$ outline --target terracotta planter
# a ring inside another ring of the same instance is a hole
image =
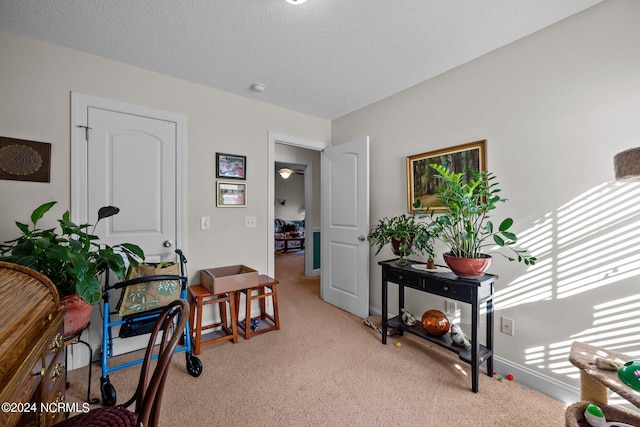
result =
[[[468,279],[475,279],[483,276],[491,264],[492,258],[491,256],[483,254],[481,258],[460,258],[452,256],[449,252],[442,255],[445,262],[448,266],[458,277]]]
[[[92,309],[92,305],[89,304],[84,300],[75,295],[70,295],[61,298],[60,302],[61,308],[67,309],[64,318],[64,336],[68,337],[82,330],[87,326],[91,319]]]

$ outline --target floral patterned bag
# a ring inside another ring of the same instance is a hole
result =
[[[151,281],[128,286],[122,290],[121,298],[117,306],[118,314],[122,317],[129,316],[164,307],[171,302],[180,298],[181,288],[181,282],[179,276],[174,280]],[[178,263],[163,263],[157,264],[143,263],[135,267],[130,267],[127,276],[127,280],[158,275],[180,275],[180,267]]]

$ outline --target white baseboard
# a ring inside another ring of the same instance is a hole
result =
[[[578,388],[566,384],[522,366],[516,364],[498,356],[494,356],[494,371],[504,377],[509,373],[513,375],[518,383],[535,390],[555,399],[569,404],[580,400],[580,392]]]

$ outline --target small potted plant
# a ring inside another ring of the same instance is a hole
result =
[[[417,221],[414,215],[401,214],[390,218],[386,217],[379,220],[378,224],[374,225],[368,234],[368,239],[371,245],[377,247],[376,256],[385,245],[391,244],[393,253],[401,258],[396,262],[400,265],[408,265],[408,257],[414,253],[426,253],[431,260],[433,258],[434,250],[433,246],[434,242],[434,234],[430,225],[423,222]]]
[[[440,185],[436,192],[437,200],[447,209],[445,213],[437,215],[427,207],[422,207],[419,200],[414,203],[413,208],[427,213],[419,216],[420,218],[429,217],[435,233],[449,248],[449,252],[444,254],[444,260],[456,275],[463,278],[476,278],[482,276],[491,263],[491,254],[483,252],[492,244],[509,251],[510,255],[499,253],[509,260],[521,262],[527,265],[535,265],[536,257],[527,254],[527,250],[520,250],[513,248],[518,239],[510,229],[513,224],[513,218],[505,218],[496,229],[489,215],[498,203],[507,201],[499,196],[500,190],[494,180],[495,176],[487,171],[474,171],[471,179],[467,180],[464,173],[454,173],[442,165],[430,164],[431,168],[439,173],[435,176]]]
[[[123,243],[112,247],[98,243],[98,237],[88,231],[90,224],[78,225],[70,221],[70,214],[67,210],[58,221],[60,229],[39,229],[36,223],[57,203],[53,201],[41,205],[32,212],[31,219],[32,226],[19,222],[15,222],[23,235],[0,245],[0,260],[27,266],[49,277],[56,286],[61,297],[75,294],[89,304],[93,304],[101,299],[102,293],[101,274],[109,270],[114,272],[119,279],[124,280],[127,268],[123,256],[127,258],[131,265],[136,266],[140,260],[144,260],[144,253],[138,245]],[[101,208],[98,214],[98,220],[117,214],[119,209],[110,206]]]

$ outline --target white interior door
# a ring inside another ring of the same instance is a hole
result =
[[[88,112],[88,125],[90,129],[88,143],[88,213],[97,213],[101,206],[116,206],[121,210],[118,214],[101,221],[94,232],[104,244],[113,245],[124,242],[135,243],[144,250],[146,262],[175,260],[176,224],[176,178],[175,174],[176,124],[168,121],[98,108],[89,107]],[[114,327],[114,355],[146,347],[148,336],[144,335],[121,340],[116,338],[119,327]],[[111,295],[111,309],[115,309],[121,291],[114,291]]]
[[[367,317],[369,313],[369,246],[366,238],[369,228],[369,137],[360,139],[326,148],[322,156],[322,227],[321,248],[322,254],[321,297],[327,302],[360,317]]]
[[[155,262],[175,259],[176,229],[176,123],[154,118],[90,107],[88,111],[88,124],[90,128],[88,146],[88,213],[96,215],[101,206],[116,206],[121,210],[118,214],[99,223],[96,232],[104,243],[113,245],[124,242],[135,243],[143,249],[148,261]]]

